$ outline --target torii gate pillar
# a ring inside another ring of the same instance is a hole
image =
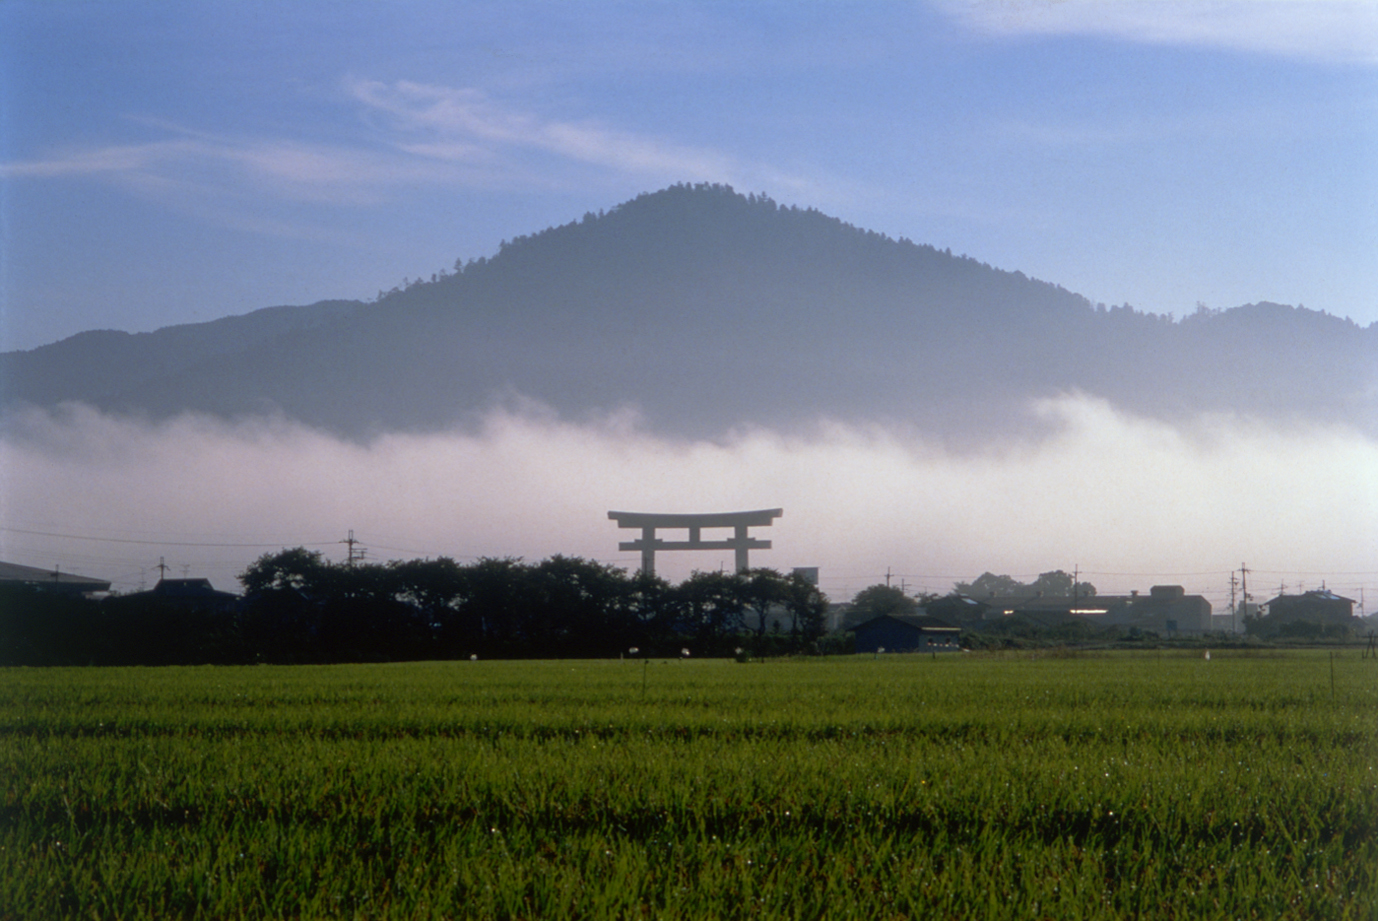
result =
[[[640,528],[642,533],[640,540],[619,542],[619,551],[641,550],[641,573],[653,576],[655,571],[655,553],[659,550],[700,550],[731,549],[735,551],[735,565],[738,573],[749,569],[749,549],[771,549],[771,541],[749,537],[749,527],[769,526],[783,514],[782,508],[741,512],[694,514],[664,514],[609,511],[607,516],[623,529]],[[655,536],[658,528],[688,529],[688,539],[683,541],[666,541]],[[729,539],[704,541],[700,536],[703,528],[733,528],[733,536]]]

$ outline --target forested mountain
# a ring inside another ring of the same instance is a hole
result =
[[[496,253],[371,301],[277,308],[144,334],[89,332],[34,350],[0,355],[0,388],[5,408],[79,401],[105,410],[161,417],[189,410],[228,416],[274,412],[347,436],[450,426],[514,396],[534,398],[573,418],[635,405],[655,431],[708,436],[745,423],[787,428],[825,416],[850,421],[895,421],[965,443],[1029,429],[1028,400],[1079,390],[1138,413],[1169,419],[1206,411],[1351,423],[1378,433],[1378,325],[1366,328],[1314,311],[1265,303],[1171,320],[1122,307],[1106,309],[1062,288],[922,245],[861,230],[815,211],[781,207],[769,199],[704,185],[671,187],[566,225],[504,243]]]

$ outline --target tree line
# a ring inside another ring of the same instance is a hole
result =
[[[233,606],[198,605],[194,600],[159,598],[148,592],[97,600],[57,595],[35,587],[9,587],[0,594],[0,665],[105,665],[275,662],[310,663],[492,657],[609,657],[623,655],[766,655],[816,651],[825,631],[826,596],[802,576],[759,567],[741,573],[697,572],[679,584],[576,557],[555,556],[534,564],[511,558],[485,558],[465,564],[446,558],[370,563],[337,563],[302,547],[263,555],[239,575],[246,592]]]
[[[1073,576],[1061,570],[1041,573],[1033,583],[1024,583],[1008,575],[997,575],[988,571],[971,582],[957,582],[954,586],[955,592],[977,599],[993,596],[1016,596],[1075,597],[1088,598],[1096,595],[1096,587],[1088,582],[1076,582]]]

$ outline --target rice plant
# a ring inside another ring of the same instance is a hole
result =
[[[871,657],[739,663],[730,660],[459,662],[359,666],[0,670],[0,918],[844,918],[1185,918],[1378,918],[1378,667],[1355,656],[1336,658],[1333,686],[1326,652],[1263,657],[1182,655]]]

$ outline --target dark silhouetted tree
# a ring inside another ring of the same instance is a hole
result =
[[[1008,575],[996,575],[987,571],[970,583],[962,582],[956,583],[954,587],[956,592],[978,599],[993,596],[1001,596],[1022,594],[1027,590],[1027,586]]]
[[[1073,576],[1061,570],[1042,573],[1033,583],[1022,583],[1008,575],[998,575],[988,572],[984,573],[972,583],[957,582],[954,587],[956,592],[978,599],[994,596],[1016,596],[1041,594],[1045,597],[1081,597],[1090,597],[1096,594],[1095,586],[1088,582],[1074,583]]]
[[[881,584],[875,584],[864,589],[854,597],[848,617],[850,623],[859,623],[882,615],[897,616],[905,616],[917,613],[919,606],[919,601],[905,594],[900,588]]]
[[[299,547],[262,555],[243,572],[238,577],[248,595],[268,590],[295,589],[300,591],[309,588],[316,591],[323,590],[327,571],[331,568],[331,564],[325,560],[320,552]]]
[[[773,615],[777,615],[787,600],[787,584],[784,576],[776,570],[767,568],[755,568],[740,574],[738,579],[743,611],[752,615],[747,621],[755,620],[756,634],[759,638],[765,635]]]
[[[822,637],[826,630],[826,617],[829,601],[819,588],[799,572],[792,572],[784,584],[784,606],[791,619],[791,634],[804,643],[811,643]]]
[[[743,627],[742,615],[745,607],[743,589],[744,581],[741,576],[717,571],[703,572],[697,571],[679,585],[678,593],[683,600],[686,632],[698,646],[701,654],[713,654],[726,651],[728,645],[725,641],[740,634]]]

